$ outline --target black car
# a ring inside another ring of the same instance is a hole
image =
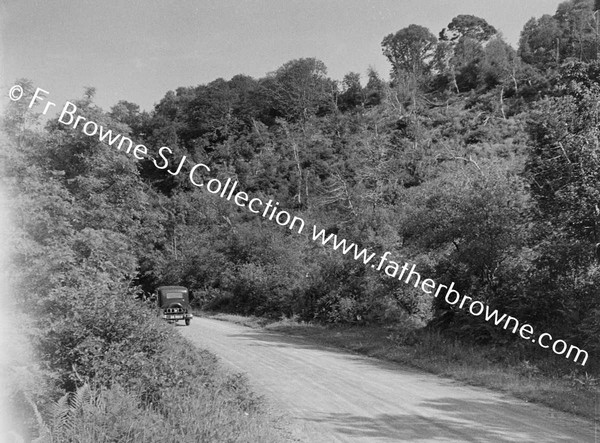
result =
[[[156,289],[156,299],[159,315],[170,323],[176,322],[179,320],[184,320],[186,325],[189,325],[193,316],[190,311],[190,295],[187,288],[180,286],[161,286]]]

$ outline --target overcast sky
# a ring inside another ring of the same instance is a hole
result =
[[[482,17],[502,32],[508,42],[516,46],[522,27],[529,18],[555,12],[560,0],[202,0],[148,1],[86,0],[0,0],[0,87],[4,101],[15,79],[25,77],[33,80],[35,85],[49,91],[56,103],[81,96],[85,86],[97,87],[96,103],[107,109],[121,99],[129,100],[148,110],[170,90],[183,86],[193,86],[209,82],[220,77],[227,79],[239,73],[260,77],[293,59],[314,56],[326,63],[330,77],[341,80],[346,72],[355,71],[364,75],[370,65],[388,79],[389,64],[381,53],[380,45],[384,36],[413,23],[428,27],[435,35],[457,14],[471,14]]]

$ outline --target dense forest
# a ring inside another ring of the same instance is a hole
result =
[[[597,1],[571,0],[560,4],[555,14],[528,20],[515,51],[492,24],[472,15],[458,15],[437,35],[416,23],[382,38],[382,50],[391,67],[389,82],[371,68],[365,76],[351,71],[339,82],[328,77],[326,65],[316,58],[295,59],[259,79],[243,75],[168,92],[150,112],[142,112],[135,103],[121,101],[106,112],[94,104],[92,87],[76,103],[79,115],[147,146],[156,158],[138,159],[52,119],[40,130],[26,100],[11,104],[4,118],[5,174],[23,209],[16,214],[22,232],[15,245],[14,263],[25,269],[22,284],[36,314],[46,322],[36,340],[47,367],[60,374],[59,388],[73,391],[81,378],[101,377],[108,348],[116,360],[121,354],[109,346],[135,331],[106,317],[101,338],[82,332],[93,320],[85,314],[87,308],[109,309],[108,304],[131,303],[161,284],[183,284],[195,293],[195,303],[205,309],[326,323],[383,324],[407,322],[465,340],[515,350],[531,358],[551,358],[553,354],[385,274],[375,272],[354,259],[192,185],[189,171],[197,162],[210,166],[203,179],[235,180],[248,195],[279,202],[279,207],[375,253],[386,251],[416,265],[420,274],[457,290],[590,352],[585,370],[597,370],[600,345],[600,152],[599,147],[600,59]],[[156,168],[158,148],[169,147],[169,168]],[[64,312],[73,312],[76,323],[63,322]],[[29,82],[20,81],[31,95],[36,88]]]
[[[442,302],[432,305],[432,297],[399,281],[369,271],[364,265],[196,188],[188,180],[191,165],[201,162],[211,167],[210,177],[235,179],[248,194],[279,202],[281,208],[372,251],[387,251],[416,263],[422,274],[455,287],[461,292],[596,353],[600,326],[596,245],[600,242],[596,143],[599,41],[592,1],[563,2],[554,15],[529,20],[523,30],[517,51],[510,47],[490,23],[468,14],[455,17],[437,36],[422,26],[411,25],[383,38],[382,48],[391,65],[391,82],[370,70],[365,80],[359,73],[348,73],[340,83],[328,78],[325,64],[315,59],[294,59],[261,79],[241,75],[167,93],[151,113],[141,113],[133,103],[120,102],[105,115],[85,100],[79,103],[94,119],[109,118],[129,126],[133,138],[155,148],[170,146],[173,166],[167,171],[157,169],[151,161],[138,162],[136,179],[144,184],[114,183],[116,176],[131,181],[131,173],[107,176],[98,166],[107,154],[116,162],[114,149],[94,153],[85,137],[54,127],[49,132],[60,139],[61,154],[49,167],[64,172],[63,182],[94,175],[93,194],[112,183],[123,196],[135,222],[124,222],[139,240],[129,275],[147,292],[160,283],[178,283],[191,287],[204,307],[247,314],[296,317],[327,322],[395,322],[411,317],[480,342],[505,342],[512,339],[503,332]],[[70,160],[85,151],[87,168]],[[192,160],[173,175],[183,155]],[[81,192],[81,186],[67,186],[69,192]],[[86,229],[103,227],[85,222]]]

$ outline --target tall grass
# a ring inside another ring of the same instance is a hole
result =
[[[103,314],[89,312],[90,308],[74,303],[71,307],[78,318],[53,318],[43,332],[39,323],[31,323],[32,342],[37,345],[39,358],[44,368],[45,382],[15,393],[12,407],[25,412],[28,421],[33,423],[28,432],[13,433],[10,441],[16,442],[33,440],[37,443],[158,442],[280,442],[285,440],[276,428],[281,426],[267,412],[261,400],[250,389],[244,376],[227,371],[209,351],[198,349],[178,334],[174,328],[157,318],[141,304],[116,295],[105,295],[119,300],[103,305]]]
[[[110,366],[100,360],[92,372],[95,376],[87,379],[84,388],[80,387],[45,410],[46,426],[40,426],[41,438],[38,443],[65,442],[97,443],[102,442],[197,442],[201,441],[220,442],[278,442],[283,439],[277,434],[260,401],[251,391],[244,377],[230,373],[221,366],[216,357],[207,351],[196,349],[166,324],[150,319],[157,334],[164,342],[156,346],[156,352],[135,356],[135,366],[115,365],[114,354]],[[80,396],[81,389],[89,389],[89,396]],[[118,356],[126,361],[127,357],[119,348]],[[132,370],[144,372],[136,374]]]
[[[204,441],[209,442],[276,442],[282,440],[261,415],[259,410],[253,410],[245,405],[245,400],[232,395],[229,388],[230,377],[219,377],[210,389],[191,381],[192,386],[175,389],[164,396],[159,408],[145,407],[139,403],[139,397],[119,386],[103,389],[91,390],[86,384],[69,397],[63,397],[52,406],[50,422],[40,427],[44,431],[38,443],[67,442],[90,443],[128,442],[171,443]],[[88,389],[88,395],[83,397],[80,393]]]

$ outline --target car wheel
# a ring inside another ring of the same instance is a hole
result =
[[[191,321],[190,319],[185,319],[185,322],[186,326],[189,326]]]

